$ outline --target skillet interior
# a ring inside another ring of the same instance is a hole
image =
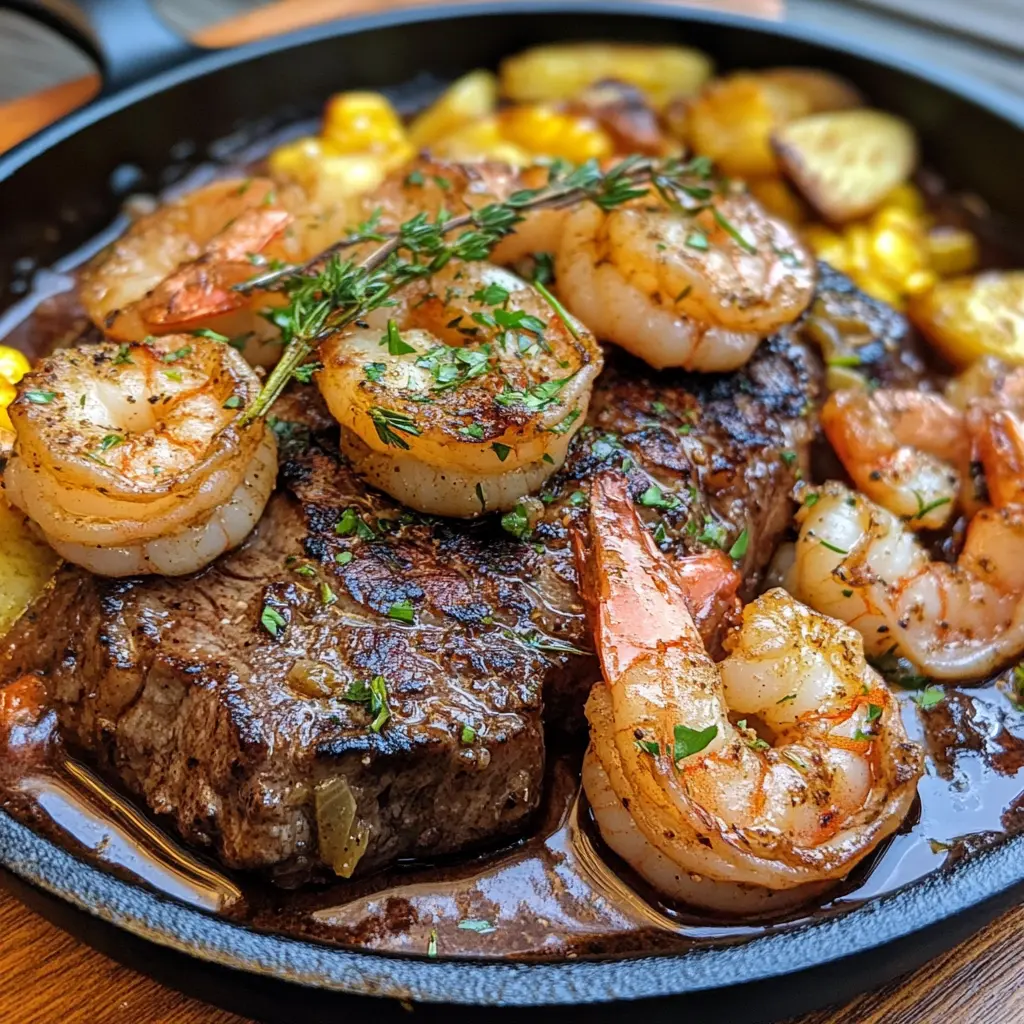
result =
[[[460,13],[458,20],[423,11],[322,28],[226,54],[207,54],[194,63],[85,109],[0,161],[0,203],[19,217],[8,221],[0,249],[6,298],[16,298],[27,255],[43,266],[86,240],[112,219],[120,199],[110,184],[114,170],[125,163],[139,168],[131,189],[160,188],[206,156],[210,144],[233,133],[239,142],[313,109],[327,92],[354,86],[372,88],[409,80],[419,70],[445,79],[539,41],[568,38],[679,39],[712,51],[722,67],[806,63],[828,67],[854,79],[877,103],[911,119],[921,132],[928,161],[975,191],[1010,220],[1024,221],[1024,202],[1013,169],[1024,164],[1024,113],[993,98],[991,111],[951,89],[862,55],[837,50],[793,30],[710,16],[680,15],[624,4],[532,5],[517,14]],[[453,964],[347,953],[246,932],[104,876],[0,816],[0,856],[18,875],[133,932],[214,961],[326,988],[444,1001],[487,1003],[564,1003],[697,992],[784,975],[829,961],[813,975],[828,984],[777,987],[794,1001],[780,1004],[787,1013],[836,998],[905,970],[961,936],[1002,905],[986,901],[999,895],[1007,902],[1024,873],[1017,865],[1023,840],[1011,841],[938,877],[834,920],[737,946],[638,961],[531,965]],[[933,932],[872,956],[870,950],[930,926]],[[768,1011],[767,995],[757,995],[758,1017]],[[860,957],[828,974],[842,956]]]

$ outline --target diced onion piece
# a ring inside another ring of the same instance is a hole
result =
[[[711,75],[714,68],[710,58],[701,52],[687,47],[605,43],[571,43],[540,46],[504,60],[499,71],[502,96],[518,102],[530,102],[574,99],[588,87],[600,81],[611,79],[625,82],[642,89],[656,105],[663,106],[672,98],[694,94]]]
[[[293,665],[288,674],[288,683],[290,688],[300,695],[314,699],[330,696],[338,684],[338,677],[334,670],[324,663],[307,659],[299,659]]]
[[[357,805],[346,778],[339,775],[320,784],[315,791],[315,800],[319,853],[322,860],[331,866],[336,874],[344,878],[351,877],[369,842],[369,828],[357,818]]]
[[[1024,364],[1024,270],[1012,271],[996,271],[938,282],[931,290],[913,297],[907,310],[912,321],[943,355],[956,365],[966,366],[983,357],[994,356],[1009,363]]]
[[[52,577],[59,563],[59,559],[55,552],[39,539],[29,527],[27,517],[12,507],[0,495],[0,636],[6,634],[28,606],[44,589]]]
[[[829,221],[840,223],[868,214],[881,204],[890,192],[909,178],[917,162],[917,146],[913,129],[903,120],[887,113],[867,109],[821,113],[798,119],[776,129],[772,137],[772,143],[784,171],[813,206]]]
[[[463,127],[493,114],[497,104],[497,80],[493,73],[485,70],[476,70],[456,80],[436,101],[413,120],[408,129],[408,136],[414,147],[421,148],[432,144]]]

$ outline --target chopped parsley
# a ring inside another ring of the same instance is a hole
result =
[[[286,628],[287,621],[272,605],[266,604],[263,607],[260,618],[261,625],[271,636],[276,637]]]
[[[510,446],[499,442],[492,442],[491,447],[497,456],[500,462],[504,462],[507,458],[511,450]]]
[[[130,344],[121,344],[116,355],[112,361],[112,365],[123,365],[130,364],[135,365],[130,353]]]
[[[392,604],[389,608],[387,613],[389,618],[408,623],[414,623],[415,611],[413,604],[407,598],[403,600]]]
[[[655,757],[660,756],[661,751],[660,744],[655,741],[640,739],[635,741],[635,745],[638,749]]]
[[[503,529],[520,540],[529,532],[530,524],[527,508],[520,502],[514,509],[502,515],[501,524]]]
[[[742,559],[747,553],[749,542],[749,536],[748,531],[745,527],[737,539],[730,548],[728,552],[729,557],[735,560]]]
[[[673,761],[677,763],[685,758],[706,748],[718,734],[718,727],[714,724],[702,730],[695,730],[678,723],[674,728],[673,743]]]
[[[697,537],[698,542],[713,547],[723,549],[727,536],[727,532],[724,526],[716,521],[709,515],[705,515],[703,525],[701,531]]]
[[[397,323],[393,318],[388,320],[386,335],[381,340],[382,345],[386,343],[390,355],[402,355],[415,353],[417,350],[402,339]]]
[[[36,404],[49,404],[57,397],[57,393],[52,391],[38,390],[29,390],[24,393],[24,397],[31,403]]]
[[[372,732],[379,733],[391,716],[391,712],[388,702],[387,685],[384,676],[375,676],[369,684],[362,681],[353,682],[346,690],[341,699],[349,702],[365,704],[372,718],[369,727]]]
[[[571,375],[564,378],[549,380],[541,383],[525,391],[507,390],[494,398],[495,402],[505,407],[521,403],[532,411],[539,411],[554,403],[564,387],[576,375]]]
[[[361,540],[372,540],[376,536],[372,527],[366,523],[354,508],[350,507],[345,509],[339,521],[335,526],[335,533],[339,536],[350,536],[354,534]]]
[[[479,303],[491,306],[500,306],[505,304],[510,299],[510,293],[503,287],[495,283],[490,283],[486,287],[479,289],[472,294],[471,298]]]
[[[298,366],[293,370],[292,377],[298,382],[304,384],[308,384],[312,382],[313,375],[322,369],[322,364],[318,362],[312,362]]]
[[[918,693],[914,694],[911,699],[916,703],[921,710],[928,711],[934,708],[944,700],[946,695],[944,690],[937,686],[930,685]]]
[[[375,383],[379,383],[386,371],[386,364],[377,362],[364,364],[364,374],[367,379]]]
[[[326,581],[321,581],[319,588],[321,603],[325,606],[329,606],[337,601],[337,596]]]
[[[242,397],[236,394],[233,394],[227,398],[223,404],[223,408],[228,409],[236,409],[240,407],[242,403]]]
[[[678,507],[681,503],[678,497],[673,494],[666,496],[658,485],[652,483],[639,497],[640,504],[647,507],[669,510]]]
[[[709,243],[707,237],[703,232],[695,230],[689,233],[685,240],[685,244],[689,247],[701,251],[707,251],[709,248]]]
[[[466,427],[460,428],[459,433],[471,438],[478,440],[483,438],[484,434],[483,428],[477,424],[473,424]]]
[[[175,362],[191,354],[192,350],[192,346],[184,346],[174,351],[167,353],[160,357],[162,362],[167,363]]]
[[[340,552],[335,555],[335,562],[340,566],[344,566],[350,563],[353,559],[353,553],[346,551]]]
[[[470,745],[476,740],[476,730],[471,726],[467,724],[463,724],[461,728],[460,737],[460,742],[464,745]]]
[[[369,409],[369,414],[380,439],[385,444],[404,450],[408,450],[410,446],[401,434],[406,434],[419,437],[420,431],[411,416],[397,411],[385,409],[378,406],[374,406]]]

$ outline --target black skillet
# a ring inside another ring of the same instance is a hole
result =
[[[134,191],[163,187],[212,154],[222,156],[263,129],[312,110],[333,90],[392,86],[426,73],[445,80],[533,44],[571,38],[686,42],[712,53],[721,68],[791,64],[826,67],[854,80],[879,105],[911,119],[922,138],[927,162],[986,201],[1012,224],[1024,225],[1024,103],[942,69],[918,67],[901,56],[826,37],[815,30],[631,2],[549,3],[422,9],[352,19],[225,51],[198,51],[157,22],[139,0],[80,0],[76,16],[54,9],[16,5],[53,24],[96,57],[105,74],[99,98],[0,159],[0,278],[6,307],[23,292],[31,266],[49,266],[111,222],[125,186]],[[704,1012],[724,1021],[769,1020],[839,1001],[909,970],[970,934],[1024,894],[1024,835],[844,914],[733,945],[641,958],[532,963],[465,961],[353,952],[246,930],[102,873],[0,813],[0,856],[4,883],[26,902],[86,941],[169,984],[262,1020],[316,1022],[338,1019],[344,1013],[407,1021],[401,1000],[419,1003],[413,1021],[475,1016],[564,1020],[575,1006],[591,1020],[619,1019],[625,1010],[616,1000],[643,1000],[634,1008],[646,1021],[678,1020],[680,1013]]]

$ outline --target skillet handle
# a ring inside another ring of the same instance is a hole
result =
[[[15,0],[3,3],[53,28],[96,60],[101,70],[101,95],[117,92],[158,73],[180,65],[204,51],[168,26],[156,13],[147,0]]]

